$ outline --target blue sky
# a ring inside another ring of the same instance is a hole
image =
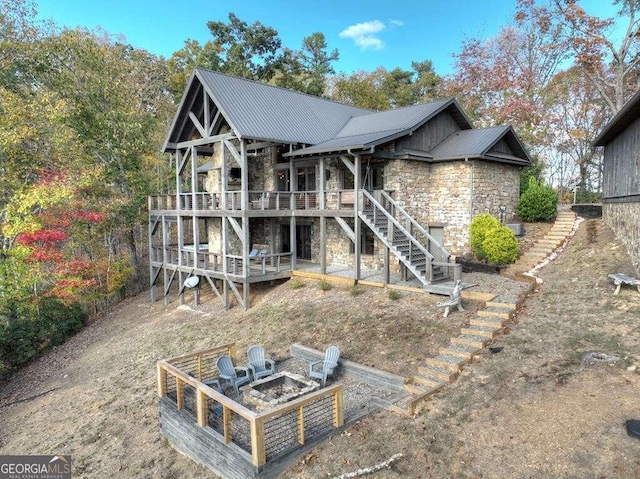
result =
[[[258,21],[277,30],[285,46],[298,49],[303,38],[317,31],[324,32],[330,50],[337,47],[341,58],[335,65],[337,71],[351,72],[359,69],[370,71],[377,67],[410,69],[411,61],[432,60],[437,73],[443,75],[451,72],[454,65],[452,54],[459,51],[465,37],[487,38],[496,34],[501,27],[510,23],[515,9],[516,0],[412,0],[398,1],[328,0],[321,2],[270,0],[255,1],[205,0],[135,0],[83,0],[37,0],[41,18],[51,18],[62,26],[100,27],[113,34],[122,34],[133,45],[167,57],[182,47],[188,37],[204,43],[211,38],[206,21],[226,21],[230,11],[247,23]],[[614,16],[615,8],[606,0],[582,0],[582,4],[589,13],[605,16]]]

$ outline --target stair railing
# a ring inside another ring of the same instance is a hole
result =
[[[362,211],[360,212],[365,219],[367,214],[371,214],[373,225],[373,229],[379,237],[383,241],[394,250],[397,250],[397,255],[406,266],[420,279],[421,273],[413,266],[414,253],[420,253],[425,255],[426,281],[430,284],[433,280],[433,274],[432,263],[434,257],[419,240],[412,235],[400,224],[395,217],[390,214],[368,191],[362,189]],[[393,243],[397,233],[409,244],[409,252],[407,257],[399,251]],[[385,240],[379,232],[376,226],[376,220],[381,216],[386,218],[388,225],[387,240]]]
[[[422,236],[424,243],[436,261],[442,263],[448,263],[451,255],[442,245],[431,236],[425,228],[424,228],[396,202],[387,192],[381,190],[376,192],[379,196],[379,202],[393,217],[406,224],[408,232],[413,236],[418,236],[417,232]]]

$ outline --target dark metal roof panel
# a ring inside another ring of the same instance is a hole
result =
[[[448,159],[455,159],[475,157],[481,156],[498,141],[509,131],[510,127],[506,126],[469,130],[461,130],[452,134],[430,151],[431,155],[437,160]]]
[[[430,118],[452,100],[442,100],[433,102],[426,104],[421,104],[403,108],[372,113],[362,116],[351,118],[336,137],[348,137],[392,130],[410,130],[423,123]]]
[[[369,148],[383,142],[389,141],[400,134],[404,134],[405,129],[395,129],[385,131],[351,136],[347,137],[338,137],[316,145],[298,150],[284,155],[285,157],[292,156],[312,155],[333,152],[362,149]]]
[[[241,137],[289,143],[317,144],[334,137],[352,117],[371,113],[371,111],[342,104],[325,99],[245,79],[230,76],[198,68],[196,74],[214,100],[233,129]]]
[[[621,132],[634,121],[638,118],[640,118],[640,90],[637,91],[627,102],[607,125],[592,143],[593,146],[604,146],[611,141]]]

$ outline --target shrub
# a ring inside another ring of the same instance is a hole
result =
[[[354,297],[359,295],[362,294],[363,290],[356,284],[355,284],[351,287],[350,292],[350,296]]]
[[[470,244],[473,254],[479,259],[486,259],[486,254],[483,249],[482,245],[486,235],[490,230],[502,226],[496,218],[489,214],[480,214],[473,219],[470,226]]]
[[[388,294],[388,298],[391,300],[397,300],[401,298],[401,295],[399,291],[395,290],[391,289],[393,290],[389,290]]]
[[[48,297],[42,299],[38,305],[39,316],[35,311],[29,313],[25,312],[0,329],[0,371],[4,368],[19,368],[34,359],[40,352],[48,347],[61,344],[84,327],[86,320],[86,315],[79,304],[66,305],[57,298]]]
[[[486,235],[482,244],[482,248],[486,255],[489,262],[497,264],[513,263],[517,259],[518,245],[514,232],[510,229],[501,225],[500,227],[490,230]]]
[[[556,192],[549,186],[530,177],[529,186],[525,192],[520,197],[518,203],[518,214],[524,221],[542,221],[551,219],[556,216],[557,198]]]
[[[292,278],[289,282],[288,284],[290,289],[294,290],[299,289],[305,286],[304,282],[298,278]]]
[[[327,291],[331,289],[332,287],[331,283],[329,283],[326,279],[322,279],[319,284],[320,289],[323,291]]]

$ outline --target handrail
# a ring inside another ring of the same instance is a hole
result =
[[[439,243],[410,215],[384,190],[381,190],[380,193],[395,209],[419,231],[425,236],[430,243],[437,246],[440,251],[439,259],[443,260],[447,260],[451,256],[449,252]]]
[[[429,263],[426,272],[428,281],[432,281],[433,277],[432,276],[433,272],[430,263],[434,258],[432,254],[412,235],[366,190],[362,190],[363,197],[370,202],[374,209],[374,224],[376,211],[380,211],[394,227],[398,231],[415,247],[424,254]],[[406,266],[415,273],[417,273],[417,271],[411,263],[411,259],[413,255],[412,251],[410,250],[410,255],[407,261],[402,254],[401,257]],[[390,231],[389,237],[391,246],[393,247],[393,232]],[[362,206],[364,208],[364,200]]]

